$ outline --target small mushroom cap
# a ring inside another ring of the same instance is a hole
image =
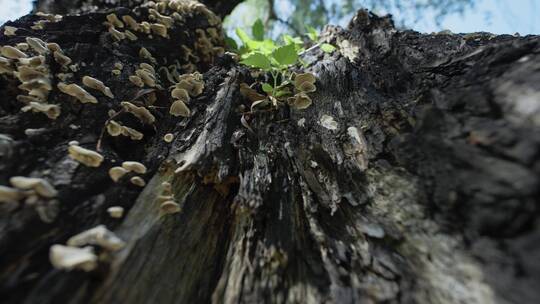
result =
[[[178,117],[179,116],[184,117],[188,117],[192,114],[190,110],[182,100],[175,100],[171,106],[169,111],[171,115]]]
[[[114,251],[120,250],[125,246],[125,242],[118,238],[114,233],[109,230],[103,225],[100,225],[90,229],[82,232],[68,239],[67,245],[72,246],[78,247],[88,245],[97,245],[107,250]]]
[[[171,133],[168,133],[164,135],[163,140],[168,143],[171,143],[173,141],[174,137],[175,136]]]
[[[135,176],[131,178],[130,181],[132,184],[140,187],[144,187],[146,184],[146,183],[142,178],[138,176]]]
[[[99,167],[104,159],[102,155],[94,151],[87,149],[81,147],[77,145],[70,145],[68,148],[69,156],[75,160],[89,167]]]
[[[119,206],[108,207],[107,211],[112,218],[120,218],[123,216],[124,212],[124,208]]]
[[[289,105],[295,109],[300,110],[302,110],[308,108],[312,103],[312,101],[310,97],[306,94],[302,92],[301,92],[290,98],[288,100]]]
[[[41,196],[47,198],[51,198],[56,197],[58,193],[56,189],[46,180],[41,178],[36,178],[19,176],[15,176],[10,178],[10,182],[12,186],[18,189],[23,190],[33,190],[37,192]]]
[[[130,171],[140,174],[145,174],[147,171],[147,169],[142,163],[134,161],[125,161],[122,163],[122,167],[127,170]]]
[[[181,211],[181,209],[180,205],[175,202],[176,201],[169,200],[164,202],[160,205],[160,209],[163,213],[168,214],[173,214],[177,213]]]
[[[302,83],[306,82],[314,84],[316,81],[316,79],[314,75],[310,73],[302,73],[296,75],[294,80],[295,86],[296,87],[298,88]]]
[[[118,182],[123,176],[129,172],[129,170],[124,169],[126,168],[115,166],[117,167],[111,167],[113,168],[109,169],[109,175],[114,182]]]
[[[307,93],[315,92],[316,90],[316,86],[312,83],[306,81],[306,82],[301,83],[297,88],[298,90],[302,92]]]
[[[88,272],[94,270],[97,266],[98,258],[94,253],[91,247],[80,248],[56,244],[56,245],[51,246],[49,253],[50,261],[54,268],[65,270],[80,269]]]

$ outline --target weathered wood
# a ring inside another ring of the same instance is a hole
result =
[[[538,261],[540,165],[540,130],[538,37],[495,36],[487,33],[468,34],[427,34],[396,30],[390,20],[359,11],[347,29],[327,27],[322,39],[337,45],[340,50],[329,55],[315,48],[303,57],[317,80],[312,106],[303,112],[284,108],[245,115],[249,129],[241,122],[240,105],[250,106],[239,94],[239,83],[254,81],[248,70],[226,55],[205,61],[204,50],[193,47],[196,29],[211,27],[208,16],[197,11],[169,31],[171,39],[147,38],[114,44],[104,24],[106,13],[99,12],[67,17],[38,31],[28,29],[38,17],[28,16],[8,25],[20,28],[16,36],[0,36],[0,45],[13,45],[30,35],[59,44],[81,69],[73,75],[76,83],[85,74],[100,79],[114,91],[114,100],[96,93],[98,104],[79,104],[55,88],[48,99],[61,105],[62,114],[54,121],[39,113],[21,113],[16,80],[7,75],[0,77],[1,185],[16,175],[46,177],[59,191],[57,204],[44,203],[52,222],[42,222],[34,206],[0,204],[0,293],[6,303],[396,303],[536,303],[540,298]],[[141,90],[126,79],[140,66],[139,49],[145,46],[157,60],[156,69],[184,59],[185,51],[178,44],[188,45],[201,60],[195,67],[204,74],[205,92],[189,103],[192,114],[188,119],[168,115],[170,83],[162,73],[158,76],[157,100],[150,112],[158,118],[154,126],[146,126],[126,113],[118,115],[121,122],[145,133],[142,142],[104,136],[101,147],[106,161],[98,168],[87,168],[67,158],[67,142],[77,139],[84,147],[95,148],[110,109],[119,110],[121,100],[147,100],[149,90]],[[118,253],[101,252],[104,259],[94,272],[54,270],[48,260],[49,247],[98,224],[105,224],[128,244]],[[106,174],[111,165],[127,160],[137,160],[148,166],[147,185],[141,190],[124,179],[115,185]],[[156,200],[163,190],[162,182],[170,182],[182,213],[163,215]],[[116,204],[127,208],[125,219],[110,219],[105,209]],[[112,76],[111,71],[118,60],[125,65],[120,76]],[[26,128],[45,128],[39,135],[25,135]],[[176,135],[171,145],[161,139],[167,132]],[[139,20],[147,17],[145,8],[135,8]],[[57,72],[61,68],[51,60],[50,69]],[[117,9],[118,17],[131,11]]]

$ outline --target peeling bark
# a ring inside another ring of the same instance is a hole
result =
[[[59,192],[56,202],[44,201],[37,204],[0,204],[0,294],[5,303],[500,303],[537,303],[540,298],[539,238],[540,130],[538,37],[495,36],[487,33],[463,34],[427,34],[396,30],[390,19],[359,11],[346,29],[327,27],[321,38],[340,47],[331,56],[315,48],[304,56],[309,71],[318,77],[312,106],[303,112],[284,108],[248,115],[248,130],[242,122],[238,107],[247,104],[239,92],[240,83],[254,81],[248,70],[226,55],[208,57],[207,49],[197,47],[196,29],[219,28],[202,9],[185,14],[169,31],[170,39],[142,36],[136,41],[114,42],[104,23],[109,12],[89,12],[46,24],[42,31],[29,28],[40,17],[29,15],[7,25],[19,27],[16,36],[0,35],[0,45],[13,45],[31,36],[58,43],[80,68],[71,79],[77,84],[85,74],[103,81],[115,95],[114,100],[94,91],[98,104],[81,104],[56,89],[57,75],[48,101],[61,105],[62,114],[54,121],[40,113],[20,112],[18,81],[8,74],[0,77],[0,155],[0,184],[7,185],[11,176],[32,176],[46,178]],[[141,47],[148,49],[156,60],[155,69],[178,62],[182,74],[193,65],[204,74],[204,93],[190,101],[191,117],[187,118],[169,116],[170,97],[166,73],[157,73],[160,87],[140,89],[127,80],[144,60],[138,56]],[[128,244],[123,250],[113,253],[97,249],[101,259],[96,272],[54,270],[48,260],[48,248],[100,223],[106,225]],[[145,134],[141,142],[101,134],[110,109],[119,110],[124,99],[146,105],[157,119],[154,125],[145,125],[126,113],[119,113],[118,121]],[[148,169],[144,190],[129,183],[129,177],[114,184],[106,174],[109,168],[127,160],[142,162]],[[67,157],[68,142],[74,140],[93,150],[99,143],[105,160],[98,169],[83,166]],[[158,201],[165,182],[170,182],[181,213],[162,214]],[[105,210],[113,205],[126,208],[124,219],[110,218]],[[147,7],[134,7],[136,19],[147,19]],[[47,61],[53,75],[62,70],[56,61]],[[179,44],[187,45],[200,60],[196,63]],[[118,61],[124,65],[119,77],[110,73]],[[133,13],[124,7],[112,10],[119,16]],[[172,144],[162,139],[167,132],[175,135]],[[149,94],[156,94],[157,100],[149,107]]]

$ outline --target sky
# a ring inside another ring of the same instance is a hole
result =
[[[530,34],[540,34],[540,17],[540,1],[536,0],[478,0],[474,10],[467,10],[463,16],[458,14],[447,16],[438,27],[429,15],[414,25],[413,29],[422,32],[431,32],[446,29],[456,33],[482,31],[491,32],[497,34],[513,34],[517,32],[523,35]],[[32,0],[0,0],[0,25],[9,20],[13,20],[25,14],[31,10]],[[284,1],[278,0],[277,6],[286,5]],[[397,16],[400,12],[392,12]]]

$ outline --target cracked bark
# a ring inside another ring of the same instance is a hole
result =
[[[17,80],[5,75],[0,78],[0,152],[0,184],[5,185],[13,175],[46,177],[59,191],[57,215],[52,223],[44,223],[32,205],[0,205],[0,295],[5,303],[367,303],[538,303],[540,296],[539,236],[540,112],[538,101],[540,56],[537,37],[494,36],[490,34],[424,34],[394,29],[391,20],[359,11],[346,29],[327,27],[321,38],[338,46],[340,51],[329,55],[315,49],[303,57],[318,80],[312,106],[305,111],[280,110],[253,114],[248,122],[253,134],[241,124],[238,106],[247,102],[239,94],[239,83],[253,81],[249,72],[227,55],[195,63],[204,76],[206,90],[190,104],[191,118],[173,118],[163,109],[172,103],[166,88],[171,85],[161,73],[158,78],[164,90],[156,89],[155,126],[146,127],[127,115],[121,117],[122,122],[145,133],[142,141],[104,137],[102,148],[106,161],[98,168],[87,168],[67,158],[68,141],[78,140],[83,146],[94,149],[109,109],[119,109],[119,102],[142,95],[127,79],[143,60],[136,56],[140,47],[148,48],[161,66],[188,63],[178,43],[188,45],[202,58],[204,50],[193,48],[196,28],[209,28],[208,16],[194,12],[173,28],[170,41],[158,38],[113,44],[104,24],[106,13],[99,10],[47,24],[43,31],[29,29],[38,17],[29,15],[7,25],[19,27],[16,36],[0,35],[0,45],[13,45],[30,35],[59,44],[76,63],[86,62],[74,76],[75,81],[88,74],[110,86],[116,96],[114,101],[96,93],[100,103],[81,105],[54,89],[48,99],[62,106],[62,116],[53,121],[40,114],[20,112],[21,104],[15,100]],[[126,248],[115,254],[105,254],[98,270],[90,273],[53,270],[48,260],[49,247],[98,224],[105,224],[127,243]],[[114,163],[135,159],[149,167],[144,190],[126,182],[112,183],[106,173]],[[156,201],[163,181],[170,181],[183,212],[173,215],[160,215]],[[105,209],[116,204],[126,208],[126,215],[121,221],[109,218]],[[116,61],[125,64],[119,77],[110,74]],[[176,134],[171,145],[162,140],[164,133]],[[27,128],[42,129],[39,135],[25,135]],[[120,16],[131,12],[124,8],[112,9]],[[50,61],[50,69],[56,73],[60,66]],[[328,129],[328,118],[338,123]],[[44,207],[54,215],[54,205]]]

